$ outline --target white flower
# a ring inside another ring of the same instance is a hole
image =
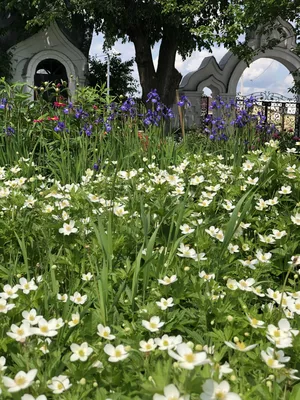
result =
[[[8,314],[7,313],[8,311],[15,307],[15,304],[7,304],[7,302],[4,298],[0,298],[0,313]]]
[[[288,362],[290,359],[290,357],[285,357],[283,351],[277,351],[277,352],[273,349],[269,347],[265,353],[265,351],[261,351],[261,356],[264,362],[271,368],[275,369],[279,369],[285,367],[284,363]]]
[[[228,279],[226,285],[230,290],[237,290],[238,286],[238,285],[237,281],[232,279]]]
[[[228,362],[223,363],[225,364],[219,365],[221,364],[217,364],[214,366],[214,370],[219,371],[219,373],[218,378],[221,379],[224,374],[227,374],[233,372],[233,370],[230,366]]]
[[[258,320],[256,318],[252,318],[248,315],[247,314],[247,318],[250,323],[251,326],[256,329],[257,328],[263,328],[264,326],[264,321]]]
[[[294,224],[299,225],[300,225],[300,213],[296,213],[296,214],[295,216],[291,216],[291,219]]]
[[[255,282],[256,281],[252,278],[248,278],[247,280],[240,280],[237,284],[240,290],[247,291],[252,291],[252,286]]]
[[[187,224],[183,224],[185,225],[181,225],[180,228],[181,231],[183,235],[192,233],[196,230],[192,228]]]
[[[154,341],[154,339],[150,338],[147,342],[145,341],[141,341],[139,342],[140,348],[138,349],[142,352],[149,352],[155,350],[155,349],[157,346],[157,345]]]
[[[160,319],[158,316],[154,316],[150,318],[150,321],[142,320],[142,325],[151,332],[157,332],[165,323],[160,321]]]
[[[165,298],[161,298],[159,302],[156,302],[157,306],[162,310],[166,310],[167,308],[172,307],[174,306],[173,299],[171,296],[170,298],[166,299]]]
[[[113,212],[116,216],[121,217],[129,213],[127,212],[129,211],[125,211],[124,206],[122,205],[117,205],[113,207]]]
[[[28,294],[30,291],[34,291],[37,290],[38,287],[37,286],[35,283],[34,279],[27,281],[27,279],[23,277],[19,279],[19,284],[17,285],[18,289],[20,289],[22,290],[24,294]]]
[[[87,342],[85,342],[80,345],[73,343],[71,344],[70,348],[73,353],[70,358],[70,361],[73,362],[79,360],[83,362],[87,361],[87,360],[91,353],[92,355],[93,349],[90,347],[89,347]]]
[[[210,281],[211,279],[215,279],[215,275],[214,273],[210,274],[207,274],[204,270],[199,273],[199,277],[204,279],[206,281]]]
[[[202,365],[203,365],[211,362],[208,358],[207,360],[207,355],[205,351],[196,353],[193,353],[192,349],[185,343],[180,343],[176,348],[176,354],[173,350],[169,349],[168,354],[179,362],[179,366],[184,369],[192,370],[195,366]]]
[[[18,297],[18,294],[16,294],[19,288],[18,284],[13,287],[10,287],[12,286],[7,284],[3,286],[3,291],[4,292],[0,293],[0,297],[4,299],[8,299],[9,298],[14,299]]]
[[[230,254],[238,253],[239,251],[239,247],[238,245],[234,245],[231,243],[230,243],[227,248]]]
[[[6,362],[6,358],[3,356],[1,356],[0,359],[0,372],[3,372],[7,367],[5,366]]]
[[[179,335],[175,337],[176,336],[169,336],[166,334],[160,338],[156,338],[154,339],[156,344],[159,346],[159,350],[166,350],[176,348],[176,346],[182,343],[182,337]]]
[[[112,340],[115,339],[115,336],[111,334],[111,330],[110,327],[106,326],[105,328],[102,324],[98,324],[97,329],[98,330],[97,334],[101,337],[108,340]]]
[[[37,373],[37,369],[32,369],[27,373],[22,371],[18,372],[14,378],[14,379],[4,376],[2,378],[4,386],[8,389],[8,392],[14,393],[26,388],[30,386],[33,382],[35,378]]]
[[[80,320],[80,314],[78,313],[74,313],[76,314],[72,314],[72,318],[71,321],[68,322],[68,324],[70,328],[75,326],[79,324]]]
[[[41,318],[38,322],[38,327],[35,327],[31,328],[32,333],[38,335],[48,337],[52,337],[57,335],[58,334],[57,329],[57,321],[55,318],[48,321],[47,321],[43,318]]]
[[[163,285],[168,285],[173,283],[178,280],[176,275],[172,275],[171,277],[166,276],[162,279],[158,279],[158,282]]]
[[[218,399],[227,400],[241,400],[241,397],[239,395],[229,391],[230,390],[230,386],[228,382],[227,381],[223,381],[219,384],[210,378],[209,380],[206,380],[202,387],[203,391],[203,392],[200,396],[200,400],[214,400]]]
[[[270,260],[272,256],[272,254],[270,252],[266,253],[262,253],[262,251],[257,251],[256,256],[257,259],[262,263],[270,263],[269,259]]]
[[[74,220],[70,220],[69,225],[68,223],[64,223],[62,228],[59,229],[59,233],[69,236],[71,233],[75,233],[79,230],[73,226],[75,226],[75,222]]]
[[[37,311],[35,309],[31,309],[28,313],[28,311],[24,311],[22,312],[23,322],[25,322],[26,321],[30,323],[30,325],[36,325],[39,321],[39,320],[43,318],[43,316],[39,315],[37,315]]]
[[[282,186],[280,191],[277,192],[280,194],[288,194],[292,193],[291,186]]]
[[[83,304],[85,303],[87,299],[87,295],[82,295],[78,292],[75,292],[73,296],[70,296],[70,300],[76,304]]]
[[[86,273],[88,274],[82,274],[82,280],[85,281],[91,281],[92,277],[93,279],[93,274],[92,276],[91,272]]]
[[[59,394],[65,391],[71,387],[72,385],[69,380],[67,376],[61,375],[57,376],[56,376],[51,379],[51,384],[48,385],[48,388],[52,390],[54,394]]]
[[[154,400],[189,400],[191,396],[187,395],[182,396],[181,397],[180,392],[174,384],[170,384],[164,387],[164,395],[156,394],[154,394],[153,399]]]
[[[248,267],[253,270],[257,269],[256,268],[255,266],[258,262],[258,260],[256,259],[249,259],[245,260],[239,260],[239,261],[243,266]]]
[[[242,351],[240,352],[245,352],[249,351],[253,349],[257,346],[257,344],[253,344],[253,345],[246,346],[244,342],[242,342],[238,341],[234,343],[232,342],[225,341],[225,344],[229,347],[235,350]]]
[[[106,344],[104,347],[104,352],[111,357],[108,358],[108,361],[113,362],[118,362],[125,359],[129,356],[129,354],[125,349],[124,345],[119,345],[115,347],[114,346],[110,344]]]
[[[276,229],[272,229],[273,235],[273,237],[277,240],[278,240],[287,235],[287,232],[285,230],[281,231],[280,231]]]
[[[68,299],[68,295],[66,294],[64,294],[60,295],[62,294],[57,294],[57,299],[65,303],[65,301],[66,303]]]
[[[28,321],[24,322],[19,327],[16,325],[11,325],[11,332],[7,332],[8,337],[9,336],[15,340],[21,342],[21,343],[25,342],[26,338],[32,335],[33,333],[30,325]]]
[[[185,244],[181,243],[178,249],[178,251],[177,255],[184,258],[188,258],[195,259],[197,256],[197,254],[195,250],[194,249],[189,247],[188,245],[183,245]]]
[[[37,397],[36,398],[29,394],[24,394],[21,398],[21,400],[47,400],[46,396],[44,395],[40,395]]]

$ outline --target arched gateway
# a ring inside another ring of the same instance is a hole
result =
[[[191,103],[191,108],[187,110],[186,117],[188,126],[195,125],[200,125],[202,120],[202,112],[201,97],[202,91],[206,86],[212,90],[212,97],[221,96],[225,101],[236,97],[237,87],[239,80],[248,65],[230,51],[218,63],[213,56],[207,57],[203,60],[199,68],[183,77],[179,87],[179,92],[187,96]],[[274,25],[273,31],[268,34],[263,34],[258,31],[247,38],[249,46],[258,52],[253,58],[252,62],[261,58],[269,58],[277,61],[281,63],[292,73],[300,70],[300,57],[295,54],[293,50],[296,46],[296,41],[295,32],[293,26],[279,18]],[[271,49],[260,50],[272,39],[281,40],[276,46]]]

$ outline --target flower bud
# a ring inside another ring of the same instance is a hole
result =
[[[232,322],[234,318],[233,316],[229,315],[228,317],[227,315],[227,320],[230,322]]]
[[[197,344],[195,347],[195,350],[198,351],[202,351],[203,350],[203,346],[201,344]]]
[[[191,349],[195,348],[194,347],[194,343],[190,341],[188,343],[187,341],[187,346]]]

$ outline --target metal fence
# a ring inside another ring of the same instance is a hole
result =
[[[293,131],[296,136],[300,136],[300,102],[294,99],[276,93],[266,92],[256,92],[245,96],[237,95],[236,100],[238,107],[243,108],[245,99],[251,96],[255,99],[253,109],[253,113],[256,114],[259,112],[266,117],[267,123],[272,124],[281,132],[284,131]],[[214,112],[210,108],[211,98],[207,97],[202,97],[201,102],[201,115],[204,121],[205,116]]]

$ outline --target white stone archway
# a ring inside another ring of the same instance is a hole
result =
[[[76,84],[85,85],[87,68],[88,64],[85,56],[64,34],[60,29],[55,21],[50,26],[44,29],[13,47],[9,50],[12,54],[12,64],[13,82],[17,82],[26,83],[29,92],[34,85],[34,76],[38,65],[42,60],[53,59],[58,61],[65,67],[68,78],[68,86],[72,96],[75,92]]]
[[[76,83],[74,79],[77,75],[75,67],[71,60],[64,54],[58,51],[54,50],[45,50],[38,53],[30,59],[26,69],[26,74],[24,77],[28,85],[29,86],[34,87],[34,76],[36,72],[37,67],[41,61],[49,59],[54,59],[60,62],[65,68],[67,73],[68,79],[68,87],[72,94],[76,89]]]
[[[201,94],[204,87],[211,88],[213,97],[220,96],[225,100],[235,99],[239,79],[248,65],[230,51],[218,63],[213,56],[205,58],[197,70],[184,76],[180,84],[179,89],[180,94],[184,94],[190,99],[192,106],[190,110],[186,112],[187,118],[187,125],[190,125],[190,120],[195,124],[200,121],[202,112],[199,106],[201,103]],[[274,23],[274,28],[268,35],[264,34],[262,28],[248,36],[247,43],[256,53],[252,60],[252,62],[262,58],[269,58],[277,61],[284,65],[292,74],[300,70],[300,57],[295,54],[293,50],[296,46],[296,35],[293,26],[279,17]],[[273,39],[278,39],[277,45],[271,49],[265,48],[265,44]],[[284,31],[284,36],[281,35]]]

